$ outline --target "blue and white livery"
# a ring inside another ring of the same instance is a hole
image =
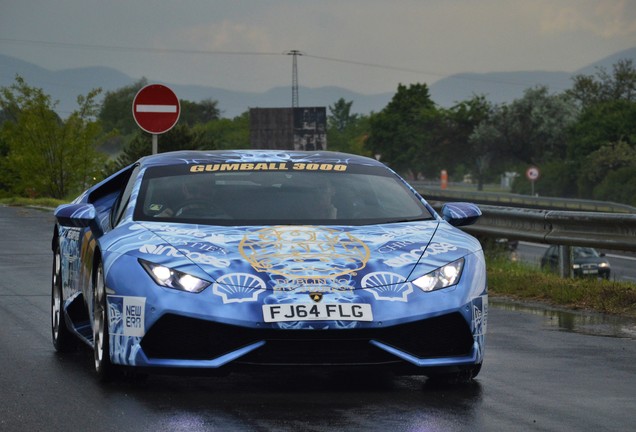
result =
[[[187,367],[204,373],[263,367],[383,368],[401,374],[416,374],[447,381],[468,381],[478,374],[483,361],[488,308],[485,262],[480,242],[456,227],[473,223],[481,214],[476,206],[466,203],[446,204],[440,215],[396,173],[374,159],[334,152],[238,151],[174,152],[145,157],[84,192],[73,203],[57,207],[53,237],[52,330],[54,346],[61,352],[72,348],[78,339],[95,349],[95,371],[104,379],[123,366],[158,373]]]

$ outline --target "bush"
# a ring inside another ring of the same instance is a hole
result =
[[[636,166],[622,168],[608,173],[601,183],[594,188],[593,193],[594,199],[622,203],[636,206]]]
[[[542,196],[572,198],[577,196],[577,169],[573,165],[561,160],[544,163],[539,166],[540,174],[539,179],[535,182],[534,189],[535,194]],[[519,194],[531,194],[532,184],[526,177],[525,172],[515,179],[512,185],[511,192]]]

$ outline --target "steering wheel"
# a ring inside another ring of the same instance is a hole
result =
[[[211,202],[197,198],[191,198],[180,203],[175,212],[174,215],[178,217],[200,217],[217,216],[223,213],[220,209]]]

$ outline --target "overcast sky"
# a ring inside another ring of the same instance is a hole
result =
[[[146,76],[149,80],[179,84],[197,84],[234,90],[263,91],[276,86],[291,85],[292,57],[283,53],[297,49],[306,55],[298,58],[299,85],[311,87],[333,85],[368,94],[395,91],[399,83],[431,83],[453,73],[534,70],[571,72],[619,51],[636,46],[636,0],[233,0],[0,0],[0,54],[10,55],[52,70],[86,66],[110,66],[136,79]]]

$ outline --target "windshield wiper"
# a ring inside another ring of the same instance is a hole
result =
[[[389,221],[386,223],[404,223],[409,222],[424,221],[435,220],[435,218],[433,217],[415,217],[413,218],[409,218],[394,220]]]

